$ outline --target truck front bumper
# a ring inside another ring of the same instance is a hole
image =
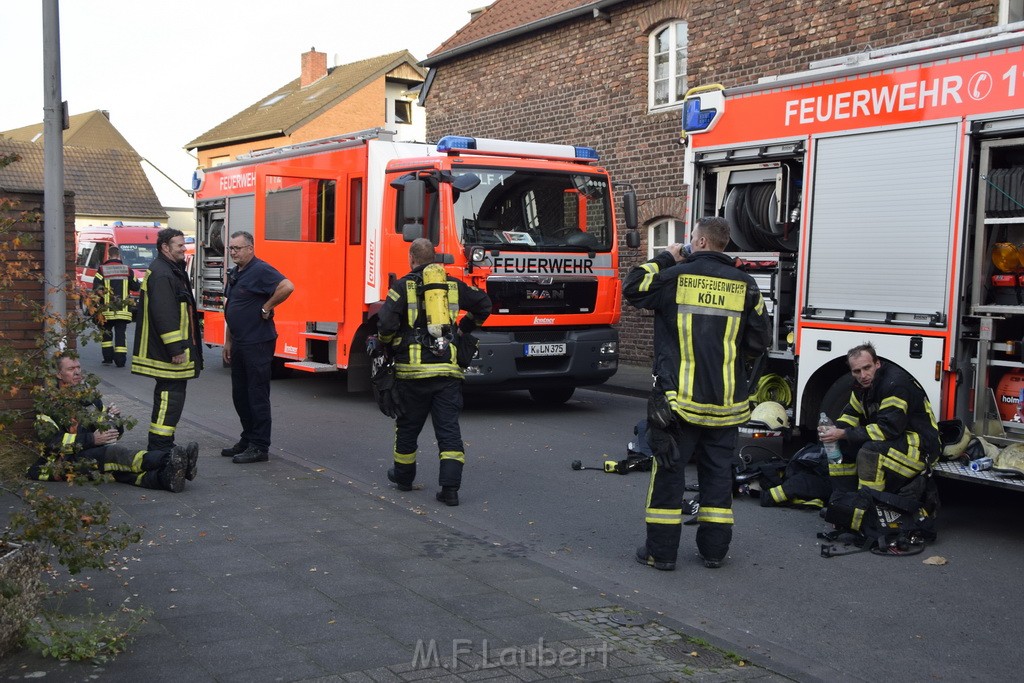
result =
[[[479,353],[465,373],[466,383],[472,386],[486,386],[501,389],[521,389],[542,388],[546,386],[574,387],[601,384],[614,375],[618,366],[618,332],[610,326],[585,328],[480,329],[473,333],[480,341]],[[534,355],[547,352],[554,355]]]

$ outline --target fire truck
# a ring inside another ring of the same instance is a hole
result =
[[[225,247],[233,233],[244,230],[254,236],[256,255],[272,264],[295,284],[295,292],[276,312],[278,368],[309,372],[346,371],[349,391],[368,389],[369,367],[364,340],[376,331],[376,315],[392,282],[409,272],[408,243],[420,236],[431,238],[448,273],[486,291],[493,302],[492,314],[478,333],[480,351],[466,372],[467,384],[503,389],[527,389],[538,403],[566,402],[577,387],[602,383],[617,371],[621,294],[618,273],[618,236],[611,180],[593,148],[451,136],[432,144],[394,141],[388,131],[373,129],[248,154],[231,163],[197,172],[194,182],[197,214],[197,300],[204,317],[205,341],[223,345],[225,331],[223,303],[230,262]],[[629,188],[623,195],[629,245],[637,246],[635,193]]]
[[[767,78],[754,85],[725,89],[717,85],[693,88],[684,103],[685,178],[692,191],[692,217],[723,215],[732,225],[731,251],[759,284],[771,316],[773,333],[766,376],[776,381],[796,427],[813,430],[821,410],[836,418],[850,392],[846,351],[864,342],[873,343],[883,361],[905,368],[922,384],[939,419],[959,418],[975,433],[1000,446],[1024,442],[1024,426],[1018,406],[1024,386],[1024,31],[993,29],[894,48],[821,64],[805,72]],[[1024,490],[1024,481],[988,471],[974,472],[952,461],[936,466],[941,475]]]

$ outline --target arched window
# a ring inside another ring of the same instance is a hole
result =
[[[664,250],[671,244],[677,241],[677,235],[682,229],[682,222],[669,218],[662,218],[653,222],[648,225],[647,243],[648,245],[648,259],[652,258],[657,254]]]
[[[651,33],[649,40],[649,108],[654,109],[680,104],[684,98],[687,88],[687,68],[688,24],[682,20],[661,26]]]

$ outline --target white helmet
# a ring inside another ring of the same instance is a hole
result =
[[[750,421],[762,423],[772,430],[784,429],[788,429],[790,425],[789,417],[781,403],[770,401],[764,401],[756,406],[752,412],[750,417]]]

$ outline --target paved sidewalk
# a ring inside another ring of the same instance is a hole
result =
[[[784,681],[788,678],[730,655],[728,646],[626,604],[609,602],[597,588],[576,582],[527,558],[520,548],[489,543],[446,527],[430,518],[441,509],[430,488],[420,491],[419,507],[407,509],[324,470],[312,470],[280,456],[259,467],[239,468],[207,449],[201,454],[199,479],[182,496],[113,484],[73,492],[111,501],[117,520],[145,527],[143,542],[125,552],[123,568],[77,576],[84,588],[64,601],[63,610],[110,612],[123,605],[153,610],[128,652],[103,665],[58,662],[22,652],[0,662],[2,680],[88,681],[389,681],[446,680]],[[620,374],[609,390],[645,393],[650,373],[632,368]],[[178,439],[216,445],[224,439],[182,424]],[[132,415],[146,417],[146,408],[123,396],[107,392],[107,398]]]

